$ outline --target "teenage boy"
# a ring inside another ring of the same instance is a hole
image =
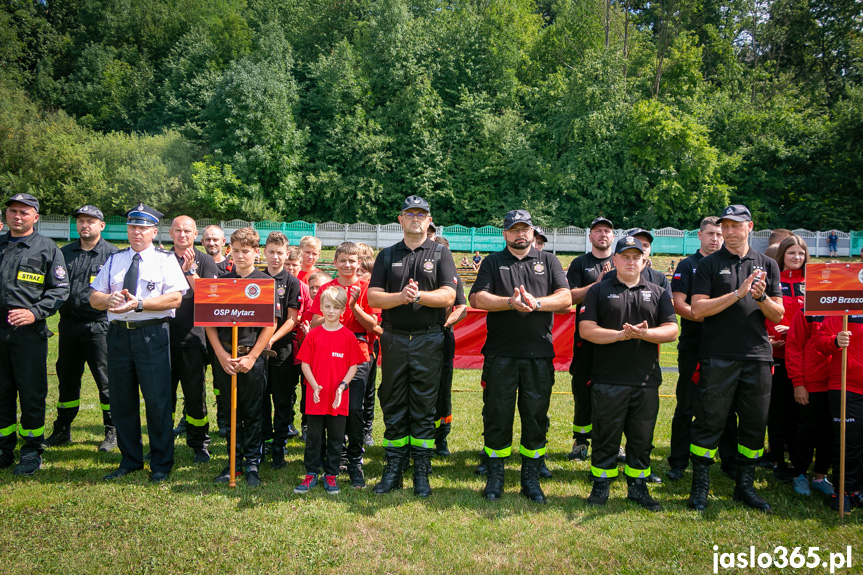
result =
[[[306,410],[308,425],[305,458],[306,475],[302,483],[294,489],[294,493],[306,493],[316,485],[321,463],[322,443],[325,430],[327,439],[327,457],[324,463],[324,487],[328,494],[339,494],[339,488],[336,480],[345,434],[346,421],[349,410],[348,402],[343,401],[343,395],[356,381],[357,366],[367,361],[367,355],[361,350],[357,337],[340,321],[349,302],[347,293],[343,286],[334,285],[322,291],[318,301],[321,308],[323,323],[310,331],[299,353],[299,358],[302,362],[302,372],[311,391],[307,396]]]
[[[313,236],[303,236],[300,241],[300,250],[302,255],[301,264],[301,268],[296,277],[303,283],[308,283],[308,276],[315,272],[320,271],[315,265],[320,255],[322,245],[320,240]]]
[[[254,487],[260,486],[259,468],[262,448],[261,414],[267,374],[266,361],[262,354],[275,332],[276,327],[238,327],[238,358],[231,358],[231,327],[206,327],[206,333],[214,351],[220,367],[213,370],[214,376],[220,380],[219,389],[229,390],[231,377],[237,375],[236,432],[236,457],[245,474],[247,485]],[[232,271],[221,277],[226,278],[258,279],[268,282],[273,279],[255,268],[260,236],[252,227],[238,229],[231,236],[231,251],[234,263]],[[230,466],[226,467],[215,479],[215,483],[227,483],[230,479]],[[230,409],[231,393],[221,393],[219,399]],[[276,319],[281,318],[281,309],[275,308]]]
[[[301,269],[302,254],[300,248],[296,246],[289,246],[284,266],[286,270],[300,281],[300,306],[298,312],[298,321],[293,330],[294,338],[293,342],[294,368],[294,378],[291,384],[289,418],[289,438],[297,437],[299,433],[294,425],[295,406],[297,402],[297,383],[302,381],[302,374],[300,368],[300,361],[296,359],[299,348],[305,335],[309,329],[308,323],[311,319],[310,310],[313,298],[309,290],[307,283],[300,280],[299,276]],[[305,418],[301,415],[301,427],[303,431],[301,438],[305,442]],[[305,402],[301,400],[299,412],[303,412]]]
[[[368,281],[358,279],[357,272],[359,265],[359,250],[353,242],[344,242],[337,247],[334,260],[338,274],[336,278],[321,287],[311,307],[312,316],[311,327],[316,327],[324,323],[325,319],[322,309],[322,294],[327,293],[328,288],[335,287],[344,291],[347,297],[347,306],[341,316],[341,324],[353,333],[356,338],[365,359],[357,368],[349,386],[350,390],[347,429],[348,444],[347,449],[348,470],[352,487],[359,489],[366,487],[362,466],[364,424],[363,419],[363,409],[365,389],[371,366],[367,333],[372,332],[379,334],[383,332],[378,325],[378,315],[381,311],[372,309],[367,300]]]
[[[268,346],[275,355],[270,357],[267,363],[267,388],[264,395],[262,417],[264,442],[271,442],[271,466],[275,469],[283,468],[286,464],[284,456],[287,437],[295,437],[297,433],[293,425],[291,394],[295,394],[294,383],[298,379],[294,367],[293,349],[294,331],[298,323],[298,313],[301,302],[301,293],[300,282],[286,270],[284,266],[288,249],[288,239],[282,232],[274,231],[269,234],[265,245],[266,273],[276,281],[276,304],[281,313],[275,333],[271,336]]]

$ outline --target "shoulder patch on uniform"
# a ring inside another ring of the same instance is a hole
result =
[[[534,272],[534,273],[538,275],[542,275],[545,271],[545,267],[542,262],[537,261],[533,266]]]
[[[65,279],[67,274],[65,268],[62,266],[57,265],[54,270],[54,274],[55,278],[61,280]]]

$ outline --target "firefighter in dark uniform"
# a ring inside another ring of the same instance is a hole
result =
[[[79,239],[61,248],[66,263],[71,295],[60,310],[58,357],[56,365],[59,388],[57,414],[52,433],[44,443],[49,447],[63,445],[71,440],[71,425],[79,411],[82,376],[86,362],[97,385],[105,433],[104,439],[99,446],[99,451],[112,451],[116,446],[116,433],[110,414],[107,366],[107,341],[108,323],[105,311],[93,309],[89,302],[91,290],[90,285],[110,255],[117,251],[116,247],[102,238],[101,233],[105,226],[103,213],[96,206],[86,205],[74,212]]]
[[[425,498],[431,494],[428,478],[431,468],[430,459],[435,447],[435,409],[443,361],[443,325],[446,320],[446,308],[454,304],[457,273],[450,250],[426,238],[431,219],[429,204],[418,196],[407,196],[398,219],[404,231],[404,240],[381,251],[376,258],[368,291],[369,305],[382,310],[381,363],[382,378],[378,393],[385,426],[384,445],[387,456],[387,464],[380,482],[374,488],[375,493],[382,494],[401,487],[403,472],[411,453],[414,459],[414,494]]]
[[[748,239],[753,227],[751,214],[744,205],[731,205],[719,217],[725,246],[701,261],[694,282],[691,309],[695,318],[704,318],[699,353],[700,377],[695,396],[690,452],[693,468],[692,486],[688,506],[701,512],[706,508],[709,489],[709,470],[730,409],[735,406],[738,416],[738,459],[734,498],[755,509],[771,513],[771,506],[759,497],[753,486],[755,467],[758,459],[762,456],[771,388],[772,349],[765,326],[765,318],[778,323],[784,314],[778,265],[774,260],[752,249]]]
[[[578,310],[590,286],[599,281],[612,269],[612,257],[614,237],[613,224],[609,219],[601,216],[594,219],[590,226],[588,239],[591,244],[591,251],[573,260],[567,272],[567,280],[570,288],[572,304],[576,306],[573,355],[569,371],[572,378],[571,387],[574,400],[573,429],[573,446],[568,458],[572,460],[586,461],[588,459],[589,441],[592,425],[592,416],[589,384],[592,367],[592,344],[581,338],[578,329]]]
[[[108,311],[108,371],[111,413],[116,428],[118,445],[122,456],[118,469],[106,475],[105,480],[115,480],[144,467],[140,414],[140,395],[144,399],[150,444],[151,483],[166,481],[173,466],[174,456],[169,321],[180,306],[188,284],[174,254],[154,247],[153,242],[158,233],[158,224],[161,213],[150,207],[140,204],[127,213],[127,231],[130,247],[111,255],[91,285],[90,303],[96,309]]]
[[[217,278],[218,272],[215,262],[211,256],[195,248],[194,243],[198,233],[195,221],[189,216],[179,216],[173,219],[169,234],[173,242],[173,252],[185,276],[190,288],[184,293],[180,307],[176,310],[174,317],[169,319],[171,346],[171,376],[173,408],[171,412],[176,413],[177,385],[182,385],[184,401],[184,416],[187,445],[193,450],[195,464],[205,463],[210,460],[209,447],[209,422],[206,401],[206,370],[209,360],[204,327],[194,327],[194,290],[196,278]]]
[[[659,407],[658,391],[662,378],[659,362],[659,344],[671,342],[677,337],[678,327],[670,293],[654,283],[645,280],[641,273],[646,257],[640,240],[629,235],[617,242],[614,255],[615,279],[601,281],[589,289],[581,309],[579,329],[583,337],[594,344],[594,366],[591,374],[592,390],[593,453],[591,463],[593,487],[587,503],[604,506],[609,496],[609,484],[618,474],[617,460],[622,433],[626,435],[625,472],[629,488],[628,498],[651,511],[660,511],[660,506],[649,494],[646,483],[651,473],[650,460],[653,434]]]
[[[511,455],[514,414],[517,404],[521,421],[521,493],[535,502],[544,503],[545,497],[539,483],[540,458],[545,454],[548,411],[554,378],[552,331],[553,312],[571,307],[571,297],[563,268],[555,256],[538,250],[532,245],[534,232],[530,214],[524,210],[514,210],[507,213],[504,220],[505,248],[484,258],[469,296],[472,307],[489,311],[486,320],[488,335],[482,350],[484,357],[482,380],[485,384],[483,416],[485,452],[488,456],[487,482],[483,494],[489,501],[502,498],[504,483],[504,460]]]
[[[20,452],[20,460],[13,473],[20,476],[32,475],[41,468],[47,391],[47,339],[51,334],[46,325],[46,318],[56,312],[70,295],[64,257],[54,242],[35,231],[34,227],[39,218],[39,201],[30,194],[20,193],[7,200],[6,217],[10,232],[0,237],[0,339],[0,468],[9,467],[14,461],[14,449],[17,443],[16,431],[25,440]],[[17,402],[21,408],[20,421],[16,428]]]

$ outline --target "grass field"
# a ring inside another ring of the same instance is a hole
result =
[[[5,542],[0,553],[0,573],[447,573],[704,573],[712,571],[714,544],[723,552],[742,552],[754,545],[757,552],[771,552],[775,547],[820,546],[820,553],[843,551],[852,544],[854,567],[844,572],[857,572],[863,534],[863,514],[858,511],[840,523],[819,497],[801,498],[760,469],[757,484],[776,512],[766,517],[730,501],[733,484],[713,466],[711,508],[701,517],[685,509],[690,479],[651,488],[664,510],[653,515],[627,502],[624,480],[613,483],[610,504],[599,510],[586,506],[588,463],[568,462],[572,401],[567,374],[559,374],[551,405],[548,464],[555,477],[542,483],[550,503],[539,507],[518,494],[518,456],[508,462],[506,495],[501,502],[486,502],[479,496],[485,481],[473,473],[481,440],[479,372],[457,371],[454,386],[453,457],[434,461],[433,496],[424,501],[413,497],[408,473],[405,490],[381,497],[346,487],[334,498],[319,488],[304,497],[291,493],[303,474],[301,442],[289,443],[287,468],[278,471],[262,466],[263,487],[252,491],[240,480],[235,490],[211,482],[227,461],[225,441],[215,436],[212,462],[196,467],[182,438],[177,441],[176,464],[169,482],[154,487],[142,471],[110,485],[100,478],[119,464],[119,453],[97,453],[102,428],[94,382],[85,375],[82,409],[74,425],[72,444],[46,451],[44,468],[33,478],[16,479],[8,469],[0,472],[0,518]],[[664,475],[674,398],[663,397],[655,438],[654,469]],[[371,485],[382,473],[381,425],[375,427],[376,446],[367,449],[365,471]],[[672,396],[676,375],[667,373],[661,394]],[[674,347],[663,347],[663,365],[675,365]],[[49,376],[49,406],[56,402],[56,376]],[[49,372],[53,372],[56,342],[53,338]],[[49,407],[46,426],[50,430],[55,408]]]

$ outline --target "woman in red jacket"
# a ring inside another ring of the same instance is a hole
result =
[[[793,386],[786,369],[785,358],[785,345],[789,327],[794,317],[803,308],[805,265],[809,259],[808,249],[804,240],[795,234],[783,239],[779,246],[776,257],[780,272],[780,285],[782,290],[785,313],[780,323],[776,324],[766,320],[768,333],[773,347],[774,369],[767,428],[769,443],[769,459],[774,463],[774,476],[783,481],[790,481],[800,473],[789,468],[785,460],[786,447],[789,454],[793,453],[793,446],[797,423],[798,406],[795,402]]]
[[[849,512],[852,506],[863,507],[863,432],[863,315],[854,315],[848,317],[848,331],[841,331],[842,319],[839,315],[827,317],[820,327],[816,337],[816,347],[819,352],[832,356],[829,373],[828,398],[834,422],[833,477],[834,486],[838,489],[839,481],[840,457],[839,458],[840,438],[841,372],[842,368],[841,353],[842,348],[848,348],[846,380],[846,421],[844,510]],[[839,509],[839,498],[835,493],[830,504],[835,511]]]

